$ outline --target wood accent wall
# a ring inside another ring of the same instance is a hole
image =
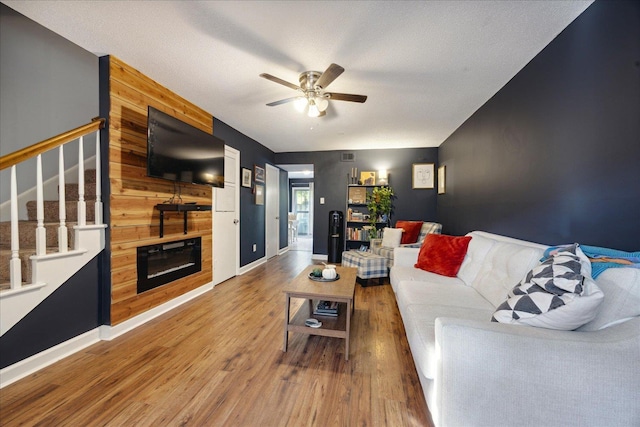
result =
[[[109,93],[110,101],[109,124],[109,174],[111,190],[110,199],[111,275],[111,325],[115,325],[212,281],[212,212],[188,212],[188,235],[183,235],[183,213],[165,213],[164,238],[159,238],[159,211],[153,207],[171,198],[174,191],[172,182],[148,177],[146,173],[147,123],[147,109],[149,105],[207,132],[213,134],[213,119],[211,115],[114,57],[109,56]],[[137,276],[136,247],[191,238],[202,236],[202,271],[137,295]],[[202,185],[180,184],[183,201],[212,204],[212,188]]]

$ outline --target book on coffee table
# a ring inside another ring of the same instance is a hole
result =
[[[338,303],[334,301],[328,301],[320,300],[315,306],[313,314],[316,315],[329,316],[338,317]]]

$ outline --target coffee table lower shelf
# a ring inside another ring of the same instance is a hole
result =
[[[308,299],[298,310],[291,320],[289,320],[286,325],[283,351],[286,352],[288,345],[288,333],[291,332],[313,335],[345,339],[345,359],[348,360],[349,354],[350,322],[350,318],[354,308],[353,304],[341,302],[338,305],[338,316],[325,316],[313,314],[313,306],[319,301]],[[312,328],[305,325],[305,320],[309,318],[317,318],[323,325],[319,328]],[[289,300],[286,304],[290,304]]]
[[[305,333],[311,335],[315,335],[342,338],[346,338],[346,319],[347,303],[339,303],[338,316],[332,316],[314,315],[312,312],[312,304],[317,304],[318,300],[308,300],[311,304],[307,303],[303,304],[288,325],[287,330],[292,332]],[[312,328],[305,325],[305,320],[309,318],[315,318],[322,322],[321,328]]]

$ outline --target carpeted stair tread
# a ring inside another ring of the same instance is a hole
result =
[[[66,200],[78,201],[79,197],[79,184],[69,183],[71,184],[65,184],[65,196]],[[95,185],[85,185],[85,189],[84,198],[86,200],[94,200],[95,202],[96,196],[96,189]]]
[[[35,250],[35,244],[37,221],[25,221],[18,221],[19,233],[19,247],[22,249],[31,248]],[[46,241],[47,247],[53,247],[57,248],[58,244],[58,232],[59,222],[44,223],[46,235]],[[11,222],[0,222],[0,248],[10,249],[11,245]],[[74,239],[73,226],[78,224],[75,222],[66,222],[67,232],[67,241],[69,247],[73,247]]]
[[[55,222],[59,220],[59,201],[55,200],[56,201],[44,201],[44,222]],[[66,221],[71,222],[77,222],[77,200],[75,201],[65,201],[66,211]],[[28,219],[32,221],[37,220],[37,201],[29,201],[26,205],[27,207]],[[86,221],[94,221],[95,203],[95,199],[93,200],[85,200],[86,204]]]
[[[19,250],[19,257],[21,260],[22,283],[31,283],[32,272],[31,271],[31,262],[30,257],[35,254],[35,250],[30,248]],[[0,283],[8,283],[10,280],[10,262],[12,255],[11,250],[2,248],[0,251]]]

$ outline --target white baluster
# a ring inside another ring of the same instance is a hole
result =
[[[102,224],[103,214],[103,207],[101,199],[101,168],[100,145],[100,129],[96,133],[95,157],[96,183],[96,199],[95,204],[94,223],[97,225]]]
[[[43,189],[42,166],[41,154],[36,157],[37,177],[36,189],[37,193],[36,197],[37,209],[37,213],[36,244],[36,255],[44,255],[46,252],[46,231],[44,225],[44,202]]]
[[[59,148],[59,173],[58,171],[59,179],[59,218],[60,224],[58,228],[58,234],[59,252],[68,252],[68,242],[66,222],[66,202],[64,170],[64,150],[62,144]]]
[[[21,261],[19,255],[19,239],[18,216],[17,184],[16,173],[16,167],[15,165],[11,167],[11,185],[10,189],[11,207],[11,249],[10,272],[10,281],[11,289],[17,289],[21,287],[22,278],[21,271]]]
[[[83,142],[83,137],[81,136],[79,140],[78,161],[78,192],[77,213],[77,217],[78,225],[82,226],[86,225],[86,203],[84,199],[85,188],[84,187],[84,165]]]

